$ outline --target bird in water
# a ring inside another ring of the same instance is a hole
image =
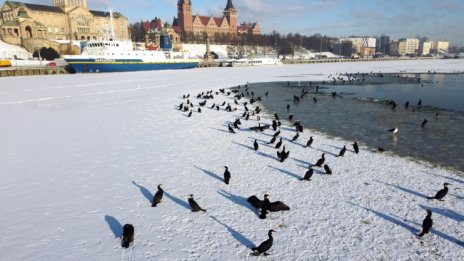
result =
[[[228,124],[228,129],[230,133],[235,133],[235,132],[231,126],[229,125]]]
[[[292,114],[289,115],[289,120],[291,121],[293,119],[294,115]]]
[[[133,225],[129,224],[125,224],[123,227],[123,232],[121,242],[121,246],[124,248],[128,248],[131,242],[133,242],[134,238],[134,229]]]
[[[443,201],[442,199],[447,195],[448,191],[448,186],[452,184],[446,183],[444,183],[444,188],[438,191],[434,197],[429,197],[426,199],[435,199]]]
[[[288,103],[286,107],[287,109],[288,111],[290,109],[290,105]]]
[[[422,99],[420,99],[417,104],[417,105],[419,108],[422,104]]]
[[[275,148],[278,149],[279,149],[283,142],[282,143],[282,139],[281,137],[279,141],[276,145]]]
[[[357,142],[354,142],[353,147],[354,150],[357,155],[359,152],[359,148]]]
[[[332,173],[332,171],[330,167],[326,164],[324,165],[324,169],[326,173],[327,174],[331,175]]]
[[[313,97],[313,102],[316,103],[318,102],[316,101],[318,101],[316,97]]]
[[[273,230],[269,230],[268,232],[268,236],[269,238],[263,242],[257,247],[252,248],[253,254],[253,255],[258,256],[262,254],[266,256],[270,254],[267,253],[267,251],[269,251],[273,244],[273,236],[272,234],[276,232]]]
[[[158,190],[155,194],[153,198],[152,207],[156,207],[161,201],[161,198],[162,200],[164,194],[164,190],[162,188],[162,184],[159,184],[158,186]]]
[[[292,138],[291,142],[292,142],[296,141],[299,137],[299,133],[297,132],[295,136]]]
[[[398,131],[398,127],[397,127],[387,130],[393,134],[396,134]]]
[[[428,122],[426,118],[425,118],[422,123],[421,126],[423,128],[425,128],[427,123]]]
[[[323,166],[322,165],[325,161],[325,153],[323,153],[320,159],[316,162],[315,166],[319,167]]]
[[[188,202],[191,208],[192,212],[197,212],[202,211],[206,212],[206,210],[201,208],[198,204],[193,198],[193,194],[190,194],[188,197]]]
[[[310,138],[307,142],[306,147],[311,147],[311,146],[313,142],[313,138],[311,135]]]
[[[302,180],[310,181],[313,174],[314,170],[310,167],[308,171],[306,171],[305,176],[299,180],[304,181]]]
[[[429,233],[433,225],[433,221],[431,217],[432,215],[432,211],[427,209],[427,215],[423,221],[422,227],[422,231],[418,236],[418,237],[422,237],[426,234]]]
[[[259,146],[256,139],[255,140],[253,146],[254,144],[254,149],[256,152],[259,148]]]
[[[340,154],[336,157],[339,157],[344,156],[344,155],[346,151],[346,146],[343,146],[343,147],[339,153]]]
[[[227,184],[228,186],[231,176],[231,175],[229,171],[227,166],[225,166],[224,179],[225,184]]]
[[[378,151],[382,153],[383,152],[385,152],[385,149],[379,146],[378,149]]]
[[[409,101],[406,101],[405,106],[406,109],[410,108],[409,107]]]

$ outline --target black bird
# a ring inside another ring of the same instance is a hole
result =
[[[297,134],[292,138],[291,142],[292,142],[296,141],[299,137],[299,133],[297,131]]]
[[[256,139],[255,140],[253,146],[254,144],[254,149],[256,152],[259,148],[259,146]]]
[[[281,137],[279,141],[276,145],[275,148],[278,149],[279,149],[283,142],[282,143],[282,139]]]
[[[427,215],[423,221],[422,227],[422,231],[418,236],[418,237],[422,237],[426,234],[429,233],[433,225],[433,221],[431,217],[432,215],[432,211],[427,209]]]
[[[321,158],[316,162],[315,166],[319,167],[323,166],[322,165],[325,161],[325,153],[323,153]]]
[[[275,142],[276,138],[274,135],[274,138],[273,136],[268,144],[273,144]]]
[[[131,242],[133,242],[134,238],[134,229],[133,225],[129,224],[125,224],[123,227],[123,233],[121,241],[121,246],[124,248],[128,248]]]
[[[344,156],[344,155],[346,151],[346,146],[343,146],[343,147],[339,153],[340,154],[336,157],[339,157]]]
[[[313,97],[313,98],[314,103],[318,103],[316,102],[318,101],[316,97]]]
[[[198,204],[193,198],[193,194],[192,194],[188,196],[188,202],[191,208],[192,212],[197,212],[202,211],[206,212],[206,210],[201,208]]]
[[[379,146],[378,149],[379,152],[384,152],[385,150],[385,149]]]
[[[227,184],[228,186],[231,176],[231,175],[229,171],[227,166],[225,166],[224,179],[225,184]]]
[[[422,123],[421,126],[422,128],[426,128],[425,127],[427,123],[427,119],[425,118]]]
[[[191,117],[192,114],[192,110],[191,110],[188,115],[188,117]]]
[[[422,100],[420,99],[417,104],[418,107],[419,105],[419,108],[422,104]]]
[[[231,126],[229,125],[228,124],[228,129],[230,133],[235,133],[235,132]]]
[[[158,190],[155,194],[153,198],[152,207],[156,207],[161,201],[161,198],[162,200],[164,194],[164,190],[162,188],[162,184],[159,184],[158,186]]]
[[[276,137],[280,135],[281,131],[280,130],[276,132],[273,134],[273,137]]]
[[[198,108],[198,113],[201,113],[201,108]]]
[[[305,180],[310,181],[311,178],[313,174],[313,170],[314,169],[310,168],[309,169],[305,174],[304,178],[299,179],[302,181]]]
[[[442,199],[447,195],[448,191],[448,185],[451,185],[448,183],[444,183],[444,188],[438,191],[434,197],[429,197],[426,199],[435,199],[443,201]]]
[[[330,167],[326,164],[324,165],[324,169],[327,175],[328,173],[329,175],[332,174],[332,171]]]
[[[291,121],[292,120],[294,115],[292,114],[289,115],[289,120]]]
[[[354,142],[353,147],[354,150],[357,155],[359,152],[359,148],[357,142]]]
[[[288,111],[290,109],[290,105],[288,103],[286,108],[287,108]]]
[[[279,117],[277,113],[275,113],[274,116],[276,120],[279,120]]]
[[[263,204],[261,208],[261,212],[259,218],[262,219],[266,219],[266,216],[270,210],[271,203],[270,202],[268,197],[270,196],[267,194],[264,195],[264,200]]]
[[[405,106],[406,109],[410,108],[409,107],[409,101],[406,101]]]
[[[311,135],[310,138],[307,142],[306,147],[311,147],[311,146],[313,142],[313,138]]]
[[[269,230],[268,232],[268,236],[269,238],[260,244],[258,247],[252,248],[253,254],[257,256],[262,254],[266,256],[269,255],[267,252],[272,247],[273,243],[273,238],[272,233],[276,233],[275,232],[274,230]]]

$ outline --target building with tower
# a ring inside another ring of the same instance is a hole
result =
[[[192,9],[192,1],[188,0],[179,0],[177,5],[178,9],[178,16],[174,18],[173,27],[176,32],[184,39],[188,39],[189,37],[202,36],[212,39],[216,37],[231,36],[236,36],[241,33],[260,34],[260,28],[257,22],[255,23],[246,23],[238,24],[238,13],[231,0],[228,0],[222,17],[204,16],[197,14],[194,15]]]
[[[53,0],[53,6],[33,4],[13,1],[6,1],[1,8],[0,25],[0,37],[2,41],[12,44],[21,46],[32,52],[41,47],[51,47],[62,54],[67,53],[76,53],[72,46],[66,46],[65,41],[69,45],[70,40],[85,40],[111,38],[111,29],[113,29],[115,39],[129,39],[128,22],[127,18],[118,12],[113,12],[113,19],[110,18],[110,11],[97,11],[88,9],[87,0]]]

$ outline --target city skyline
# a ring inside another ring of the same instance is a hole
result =
[[[433,40],[449,40],[451,45],[464,46],[464,34],[460,26],[464,23],[464,2],[457,0],[447,0],[437,1],[431,0],[415,1],[393,0],[387,1],[377,0],[254,0],[233,0],[234,5],[238,12],[238,22],[253,22],[257,21],[260,25],[262,33],[269,34],[274,30],[282,34],[295,33],[309,36],[317,33],[334,37],[344,37],[353,35],[366,36],[379,36],[383,34],[388,35],[393,39],[420,36],[426,36]],[[129,2],[121,0],[88,0],[89,8],[97,10],[104,10],[111,6],[113,10],[124,14],[131,23],[149,20],[159,16],[163,21],[171,23],[173,19],[177,14],[177,0],[160,0],[156,1],[140,0],[133,0]],[[192,0],[192,8],[194,14],[222,16],[222,12],[227,2],[226,0]],[[48,5],[52,5],[52,0],[27,0],[22,2]]]

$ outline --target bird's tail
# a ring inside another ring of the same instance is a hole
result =
[[[204,209],[200,209],[200,211],[206,212],[208,211]]]
[[[417,236],[419,237],[423,237],[425,234],[425,232],[423,231]]]
[[[433,199],[434,199],[434,197],[427,197],[427,199],[430,199],[428,200]]]

